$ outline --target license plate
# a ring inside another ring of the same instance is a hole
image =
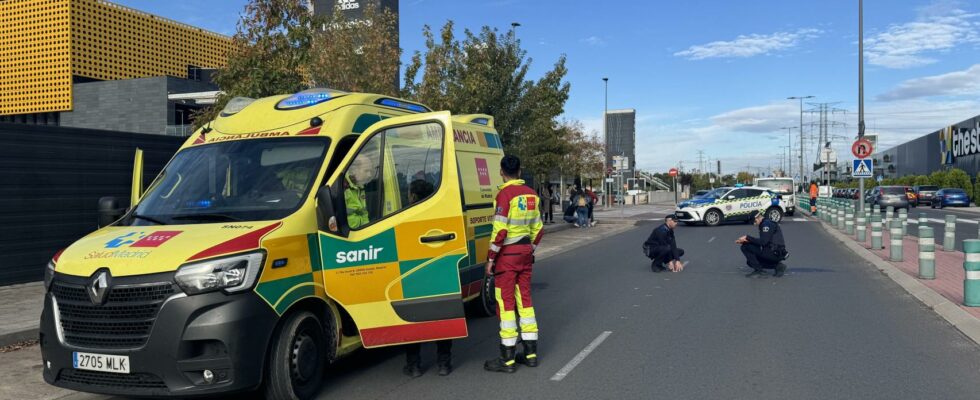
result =
[[[125,356],[109,355],[77,352],[73,352],[73,366],[75,369],[95,371],[127,374],[130,372],[129,357]]]

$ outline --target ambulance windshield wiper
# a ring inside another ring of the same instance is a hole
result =
[[[130,215],[130,217],[136,219],[141,219],[160,225],[166,225],[168,224],[160,220],[150,217],[134,213]]]
[[[193,220],[210,221],[233,222],[241,221],[242,219],[223,214],[209,213],[201,213],[199,214],[192,214],[180,215],[171,217],[172,220]]]

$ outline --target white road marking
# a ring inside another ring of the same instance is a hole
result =
[[[715,237],[711,237],[707,242],[708,243],[710,243],[714,241],[715,239]]]
[[[612,331],[604,331],[585,348],[580,352],[550,379],[553,381],[560,381],[563,379],[580,363],[605,340],[612,334]]]
[[[799,222],[803,222],[808,221],[804,218],[796,217],[798,218],[793,218],[793,221]]]

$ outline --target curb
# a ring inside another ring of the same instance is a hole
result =
[[[825,231],[838,240],[860,257],[873,265],[881,272],[887,276],[927,307],[934,311],[975,343],[980,345],[980,321],[969,314],[957,305],[910,276],[879,257],[844,234],[839,232],[822,221],[818,221]]]

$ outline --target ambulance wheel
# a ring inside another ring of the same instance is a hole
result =
[[[775,222],[779,223],[783,217],[783,211],[776,207],[773,207],[766,211],[766,217],[774,222]]]
[[[274,337],[267,368],[268,373],[265,388],[265,398],[280,400],[304,400],[314,398],[322,384],[328,351],[328,335],[333,334],[325,332],[320,320],[311,312],[301,311],[292,314],[280,326]]]
[[[481,293],[479,298],[475,305],[476,311],[481,315],[485,317],[495,316],[496,314],[497,306],[495,292],[494,276],[485,276],[483,279],[483,283],[481,289]]]
[[[704,222],[707,226],[717,226],[721,223],[722,219],[722,215],[720,211],[715,209],[710,209],[712,210],[707,211],[703,218]]]

